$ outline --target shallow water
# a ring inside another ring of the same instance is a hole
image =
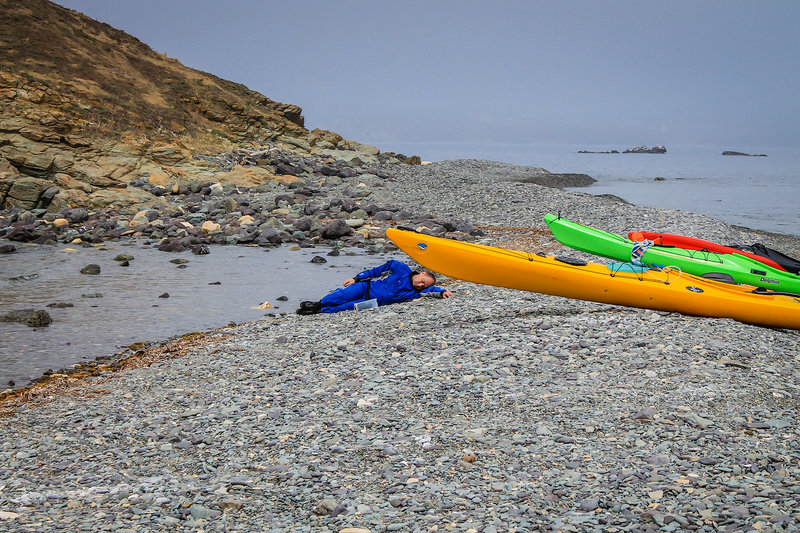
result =
[[[236,246],[211,246],[211,254],[169,253],[126,243],[108,243],[100,247],[87,248],[61,245],[49,246],[17,246],[17,253],[0,256],[0,313],[27,308],[46,309],[54,321],[48,327],[32,328],[18,323],[0,322],[0,391],[12,380],[16,387],[25,386],[49,369],[57,370],[112,354],[135,342],[163,340],[186,332],[210,330],[230,323],[256,320],[267,314],[294,312],[301,300],[316,300],[360,271],[386,262],[393,254],[376,255],[358,251],[353,255],[328,256],[330,248],[267,248]],[[102,267],[99,275],[79,274],[82,267],[94,263]],[[135,256],[127,268],[114,259],[119,253]],[[73,303],[75,307],[45,308],[55,302]],[[177,258],[189,260],[184,269],[169,261]],[[311,263],[313,256],[322,256],[327,262],[323,264]],[[274,308],[258,309],[268,301]],[[288,301],[278,301],[284,295]]]

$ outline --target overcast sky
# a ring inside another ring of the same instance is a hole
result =
[[[302,106],[307,127],[335,130],[344,137],[385,147],[389,142],[471,142],[560,143],[622,147],[644,144],[699,144],[743,147],[800,147],[800,3],[796,0],[751,1],[731,0],[616,0],[487,1],[281,0],[57,0],[59,4],[126,31],[155,49],[190,66],[243,84],[275,100]]]

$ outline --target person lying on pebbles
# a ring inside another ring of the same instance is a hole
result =
[[[400,261],[390,260],[380,266],[365,270],[355,276],[344,281],[342,288],[338,288],[318,301],[303,301],[296,313],[302,315],[308,315],[320,313],[335,313],[341,311],[355,309],[357,304],[369,302],[366,307],[380,306],[410,301],[423,296],[449,298],[454,296],[452,292],[435,286],[436,279],[429,271],[416,272]]]

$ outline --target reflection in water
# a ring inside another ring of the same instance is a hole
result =
[[[21,309],[46,309],[54,321],[46,328],[31,328],[18,323],[0,321],[0,391],[12,381],[23,387],[49,369],[56,370],[116,353],[123,347],[139,341],[158,341],[190,331],[206,331],[234,322],[252,321],[271,313],[294,312],[300,300],[317,299],[363,269],[381,264],[392,255],[372,255],[359,251],[357,255],[328,256],[329,248],[296,249],[222,246],[212,247],[209,255],[167,253],[126,243],[107,243],[102,247],[48,246],[17,246],[17,253],[0,256],[0,313]],[[102,271],[97,275],[80,274],[80,269],[89,264],[98,264]],[[126,268],[114,259],[121,253],[134,256]],[[45,307],[59,302],[72,303],[73,307]],[[327,263],[312,263],[314,256],[324,257]],[[185,266],[172,263],[172,259],[186,259]],[[258,309],[265,302],[269,302],[274,308]]]

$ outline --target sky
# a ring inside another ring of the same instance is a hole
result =
[[[301,106],[307,127],[333,130],[347,138],[391,149],[391,143],[412,142],[466,143],[557,143],[618,148],[640,145],[670,144],[749,147],[800,147],[800,3],[796,0],[749,1],[735,0],[553,0],[549,1],[389,0],[57,0],[59,4],[121,29],[183,64],[248,86],[272,99]]]

